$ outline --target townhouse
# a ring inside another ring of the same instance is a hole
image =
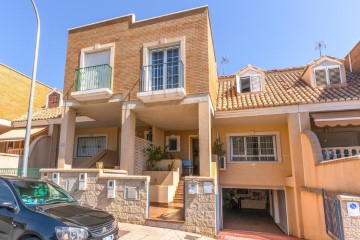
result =
[[[136,175],[150,176],[149,201],[170,204],[185,195],[184,211],[181,220],[185,222],[185,230],[211,235],[218,233],[220,229],[229,229],[287,234],[308,239],[329,239],[326,205],[320,190],[358,195],[360,187],[355,174],[359,169],[359,127],[360,79],[358,54],[359,44],[344,59],[328,56],[324,56],[304,66],[273,70],[266,70],[249,65],[232,75],[218,76],[208,7],[202,7],[139,21],[130,15],[69,29],[63,97],[63,103],[60,114],[42,113],[41,118],[33,119],[34,126],[52,125],[52,144],[57,145],[55,160],[50,160],[56,168],[48,172],[72,172],[75,168],[83,169],[95,168],[100,161],[105,168],[125,170],[129,177]],[[210,181],[214,189],[214,197],[202,196],[197,214],[188,210],[195,198],[186,198],[186,192],[205,193],[205,186],[189,190],[191,183],[187,182],[183,191],[174,191],[182,185],[181,174],[188,174],[199,177],[197,181]],[[147,166],[147,157],[144,153],[150,144],[166,149],[176,161],[178,174],[166,168],[171,161],[164,160],[155,172]],[[211,153],[214,141],[221,142],[225,153],[218,156]],[[207,223],[214,228],[202,230]],[[184,162],[191,163],[183,167]]]

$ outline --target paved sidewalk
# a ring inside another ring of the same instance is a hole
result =
[[[120,235],[120,240],[213,240],[213,238],[210,238],[199,235],[181,231],[171,229],[159,228],[145,226],[123,223],[119,223]]]

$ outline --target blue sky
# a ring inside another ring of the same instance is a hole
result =
[[[231,74],[249,64],[266,69],[271,69],[303,65],[318,57],[319,53],[314,49],[315,41],[324,40],[327,46],[325,54],[343,58],[360,39],[360,17],[359,13],[360,5],[360,0],[306,0],[301,1],[289,0],[173,0],[104,0],[100,1],[90,0],[36,0],[42,25],[37,79],[52,87],[56,87],[62,89],[64,73],[67,42],[67,29],[82,25],[91,23],[132,13],[136,14],[136,19],[139,20],[205,5],[209,7],[219,71],[222,75],[221,56],[229,55],[230,62],[225,65],[225,74]],[[30,0],[2,0],[0,19],[1,24],[0,51],[0,62],[31,77],[36,31],[36,21]]]

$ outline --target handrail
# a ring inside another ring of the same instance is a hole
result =
[[[342,158],[347,157],[355,156],[360,155],[360,146],[350,146],[348,147],[336,147],[322,148],[323,161],[324,160],[329,160]]]
[[[94,90],[92,89],[106,88],[111,89],[112,81],[112,68],[110,65],[106,64],[101,64],[103,65],[98,65],[87,67],[82,68],[78,68],[75,70],[76,74],[75,79],[75,91]]]
[[[160,90],[177,88],[184,87],[184,67],[183,63],[180,59],[179,61],[175,61],[162,63],[143,66],[141,70],[141,85],[140,91],[143,92],[153,91]]]

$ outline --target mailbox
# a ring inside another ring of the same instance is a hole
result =
[[[52,182],[53,182],[58,185],[60,184],[60,174],[58,173],[52,173]]]
[[[115,182],[116,184],[115,180],[108,180],[107,183],[107,198],[115,198],[116,192],[116,186]]]
[[[86,190],[87,184],[87,173],[80,173],[79,176],[79,190]]]

